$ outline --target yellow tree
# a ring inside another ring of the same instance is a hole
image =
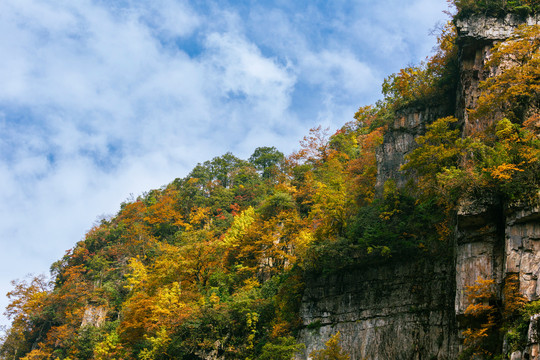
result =
[[[312,210],[310,214],[316,234],[321,238],[331,239],[335,239],[339,236],[343,236],[348,221],[355,210],[356,200],[354,196],[350,193],[351,188],[346,181],[347,177],[345,171],[346,162],[341,159],[340,153],[333,153],[321,167],[320,171],[319,181],[315,181],[315,193],[313,196],[313,203]]]
[[[12,281],[14,289],[6,294],[10,301],[5,313],[12,323],[6,334],[0,349],[0,353],[5,358],[19,358],[29,351],[34,344],[44,340],[43,334],[51,327],[44,315],[47,304],[45,300],[49,295],[50,290],[50,286],[43,276],[32,278],[29,282],[25,281]]]
[[[481,84],[481,93],[476,110],[471,113],[477,118],[495,118],[499,120],[504,116],[509,118],[513,122],[523,122],[531,108],[538,110],[540,98],[540,24],[530,26],[520,26],[509,39],[494,46],[492,50],[491,58],[487,61],[486,66],[490,67],[496,72],[495,76],[489,78]]]
[[[349,360],[350,356],[342,349],[339,343],[340,341],[340,332],[338,332],[331,337],[325,344],[325,349],[317,350],[311,353],[310,352],[310,357],[314,360]]]

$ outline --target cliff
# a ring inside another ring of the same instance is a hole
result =
[[[307,354],[319,347],[322,341],[339,330],[341,334],[342,346],[350,354],[352,359],[418,359],[422,358],[445,359],[452,359],[456,357],[458,350],[453,310],[452,291],[454,287],[452,259],[439,259],[435,261],[421,261],[409,262],[405,260],[392,264],[364,269],[317,279],[307,284],[307,290],[303,298],[301,315],[307,327],[302,333],[301,339],[307,345]]]
[[[301,314],[305,328],[301,331],[300,340],[306,344],[306,351],[299,358],[306,359],[311,351],[322,347],[331,334],[341,332],[342,346],[351,354],[351,359],[456,359],[463,350],[463,331],[466,326],[465,311],[469,305],[466,289],[480,279],[491,279],[495,281],[496,303],[503,307],[506,300],[504,292],[505,283],[514,276],[519,280],[519,291],[528,301],[540,299],[540,288],[537,284],[540,268],[540,207],[532,205],[514,204],[488,197],[484,199],[461,203],[455,214],[454,235],[446,257],[411,259],[393,259],[392,263],[330,276],[320,276],[307,283],[307,289],[302,300]],[[416,138],[426,133],[426,125],[443,116],[453,115],[458,118],[463,138],[489,125],[469,117],[469,110],[475,108],[479,95],[479,83],[498,71],[484,67],[494,43],[507,38],[519,24],[540,24],[540,18],[536,16],[523,19],[513,14],[502,18],[490,18],[483,16],[474,16],[456,21],[459,51],[459,79],[455,105],[450,109],[442,106],[404,109],[399,112],[385,134],[383,143],[377,152],[377,187],[381,188],[387,180],[392,179],[402,188],[410,178],[400,171],[406,156],[417,147]],[[510,354],[506,338],[499,344],[511,359],[538,359],[537,317],[533,317],[530,322],[526,346]]]

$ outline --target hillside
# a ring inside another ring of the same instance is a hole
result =
[[[405,68],[387,78],[383,85],[384,101],[360,108],[352,120],[332,135],[318,126],[305,137],[298,152],[286,156],[274,147],[258,147],[248,160],[228,153],[198,165],[186,176],[122,204],[119,212],[92,228],[64,257],[51,265],[52,283],[40,277],[14,284],[7,312],[12,324],[0,346],[0,359],[257,359],[324,358],[315,350],[342,348],[352,359],[469,358],[525,358],[539,349],[534,327],[540,305],[536,282],[540,267],[539,193],[540,189],[540,30],[537,1],[514,3],[456,1],[458,15],[440,33],[438,50],[422,64]]]

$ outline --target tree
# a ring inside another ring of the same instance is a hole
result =
[[[467,300],[469,304],[464,314],[468,318],[470,326],[463,332],[464,340],[464,344],[466,348],[465,354],[469,354],[476,358],[475,356],[490,356],[497,351],[497,327],[500,326],[500,315],[496,303],[495,280],[478,278],[474,285],[466,286],[466,290]]]
[[[324,162],[327,158],[330,152],[328,128],[324,129],[319,125],[318,127],[310,129],[310,134],[304,137],[302,141],[300,141],[301,149],[297,152],[293,153],[289,158],[290,161],[296,164],[301,164],[305,163],[313,165],[318,165]]]
[[[247,165],[247,162],[238,158],[228,151],[226,154],[216,157],[209,161],[206,161],[202,164],[198,164],[186,178],[193,178],[198,179],[204,184],[217,180],[220,185],[226,188],[230,186],[230,176],[233,171]]]
[[[310,217],[316,225],[316,234],[321,238],[330,239],[334,239],[338,236],[343,236],[348,221],[356,209],[354,196],[351,194],[344,171],[344,165],[337,156],[330,156],[324,164],[320,168],[319,181],[315,181],[315,192],[313,196],[314,203],[310,215]]]
[[[265,179],[271,178],[273,174],[277,171],[277,167],[284,159],[284,155],[274,147],[258,147],[250,157],[248,161],[258,170],[262,173],[262,177]]]
[[[410,171],[419,175],[419,183],[422,188],[431,193],[436,192],[440,189],[438,175],[449,169],[459,167],[459,163],[466,151],[465,144],[468,140],[461,139],[459,129],[452,125],[458,121],[453,117],[446,117],[437,120],[433,123],[427,126],[427,131],[425,135],[419,136],[416,140],[419,146],[405,157],[407,161],[401,168],[401,170]]]
[[[538,109],[540,102],[540,25],[519,26],[510,38],[505,41],[494,46],[489,60],[486,65],[496,71],[496,75],[489,78],[480,84],[482,92],[478,101],[477,109],[473,111],[473,117],[487,119],[494,118],[498,120],[505,116],[515,123],[521,123],[526,119],[529,109],[534,108]]]
[[[310,356],[314,360],[349,360],[350,356],[344,352],[339,344],[340,340],[340,332],[337,332],[335,335],[331,336],[329,340],[325,344],[325,348],[320,350],[313,351]]]
[[[294,355],[300,351],[305,348],[305,345],[296,343],[296,340],[291,336],[286,337],[281,337],[277,339],[275,343],[274,342],[265,344],[262,350],[262,352],[258,359],[261,360],[290,360]]]
[[[0,356],[5,359],[12,358],[20,358],[28,352],[39,342],[44,340],[46,332],[50,329],[52,319],[48,318],[47,309],[48,302],[44,300],[50,295],[50,285],[43,276],[38,276],[28,281],[12,281],[14,289],[6,295],[11,300],[6,309],[5,315],[12,321],[11,327],[7,331],[0,348]]]

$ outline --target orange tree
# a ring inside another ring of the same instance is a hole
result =
[[[385,97],[385,101],[394,109],[401,109],[408,106],[416,106],[439,105],[446,100],[448,101],[447,105],[453,103],[454,96],[457,84],[458,75],[457,46],[455,42],[456,36],[455,27],[451,21],[442,29],[438,39],[438,45],[437,52],[426,61],[416,66],[412,66],[402,69],[397,73],[390,76],[384,80],[382,90]]]

